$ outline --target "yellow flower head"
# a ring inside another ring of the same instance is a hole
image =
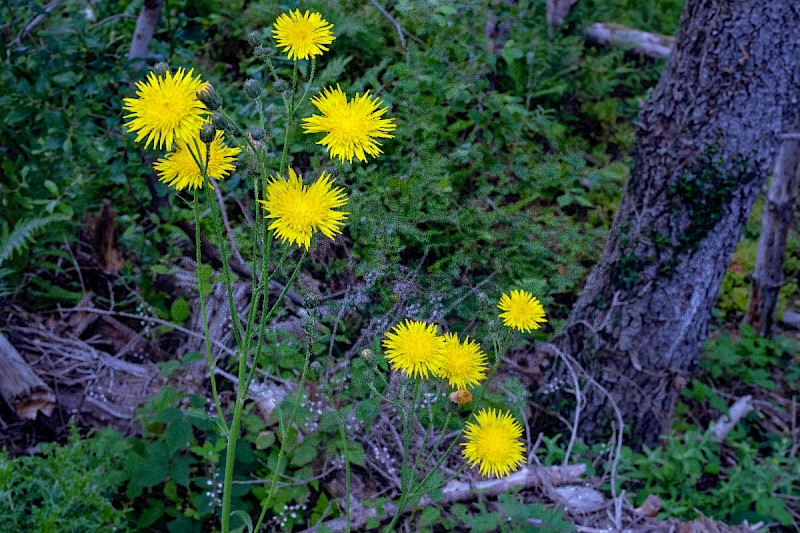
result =
[[[522,435],[522,428],[509,412],[501,413],[493,409],[483,409],[476,414],[476,423],[467,422],[464,432],[466,441],[460,445],[464,446],[462,454],[472,468],[478,463],[481,475],[487,476],[504,477],[517,470],[520,464],[525,462],[524,446],[520,439]]]
[[[292,12],[281,14],[274,24],[273,34],[278,46],[288,53],[288,59],[305,59],[319,55],[328,50],[327,45],[333,42],[335,38],[330,31],[333,25],[324,20],[319,13],[311,13],[307,11],[302,16],[299,10]]]
[[[371,97],[368,92],[363,95],[356,94],[355,98],[348,102],[345,94],[337,85],[337,89],[329,88],[310,100],[322,114],[303,119],[304,133],[328,133],[318,144],[326,146],[332,158],[338,157],[342,163],[346,158],[350,163],[354,157],[363,162],[367,160],[366,154],[376,158],[381,152],[378,138],[394,138],[390,133],[397,128],[393,118],[381,118],[387,111],[379,97]]]
[[[544,308],[538,299],[532,296],[532,294],[523,290],[512,290],[510,295],[503,294],[497,306],[503,312],[498,316],[504,320],[504,325],[522,331],[529,331],[539,329],[542,323],[546,323]]]
[[[443,360],[439,375],[447,379],[451,387],[461,390],[471,386],[478,385],[481,380],[485,378],[488,366],[487,357],[478,344],[468,338],[460,343],[457,334],[446,333],[444,339]]]
[[[203,103],[197,98],[196,93],[198,89],[205,86],[199,76],[192,78],[193,69],[186,73],[184,68],[179,68],[174,76],[169,71],[158,77],[150,71],[146,81],[137,82],[137,98],[124,98],[123,110],[131,112],[123,117],[130,120],[124,125],[129,132],[137,132],[136,143],[147,137],[145,149],[151,144],[158,149],[171,149],[174,141],[180,140],[190,142],[192,137],[198,133],[209,113]]]
[[[428,378],[430,374],[438,375],[442,361],[444,345],[444,338],[438,335],[438,327],[421,321],[414,321],[406,319],[404,323],[397,324],[386,336],[382,343],[385,350],[386,357],[395,371],[401,371],[410,377],[417,377]]]
[[[188,189],[203,188],[203,175],[194,157],[198,158],[204,165],[208,164],[207,176],[218,180],[227,177],[235,168],[234,163],[241,150],[237,148],[230,148],[223,143],[224,135],[222,131],[217,131],[213,140],[210,144],[210,164],[206,159],[207,154],[206,145],[200,140],[199,133],[194,135],[194,139],[188,143],[179,141],[176,150],[167,154],[154,163],[154,168],[158,172],[159,180],[178,190]]]
[[[348,213],[334,210],[347,204],[347,198],[343,189],[339,187],[333,187],[333,180],[330,175],[323,172],[318,180],[310,186],[303,185],[302,175],[298,176],[290,167],[288,180],[276,176],[270,180],[266,188],[266,200],[260,201],[267,213],[265,218],[274,219],[269,227],[280,239],[309,249],[312,233],[317,230],[333,240],[340,232]]]

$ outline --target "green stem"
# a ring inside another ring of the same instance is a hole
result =
[[[502,344],[495,338],[493,341],[495,352],[495,360],[486,381],[480,391],[475,394],[470,412],[466,420],[468,421],[474,414],[480,399],[484,398],[492,381],[499,367],[501,356],[510,337],[506,336]],[[429,478],[438,470],[457,444],[459,439],[455,438],[445,452],[429,472],[425,476],[418,486],[423,487]]]
[[[262,504],[261,512],[254,531],[259,531],[266,514],[271,499],[277,486],[277,478],[281,470],[281,464],[285,453],[287,430],[279,428],[281,435],[281,446],[279,452],[278,461],[271,482],[267,497]],[[260,327],[260,335],[263,331],[263,326],[272,316],[277,309],[284,297],[295,280],[304,261],[307,255],[307,251],[304,251],[295,269],[275,303],[265,315],[262,315],[262,323]],[[293,406],[290,421],[293,420],[301,398],[304,389],[306,376],[310,362],[310,348],[307,348],[299,386],[298,395]],[[254,362],[246,382],[248,386],[252,380],[256,366]],[[261,343],[259,343],[257,350],[257,355],[260,354]],[[276,407],[280,412],[280,407]]]
[[[200,277],[200,271],[202,264],[200,229],[199,207],[197,190],[194,188],[193,201],[195,220],[196,265],[196,272],[202,317],[207,359],[209,368],[213,399],[221,426],[226,434],[230,431],[227,425],[219,398],[215,374],[215,363],[212,352],[204,290]]]
[[[212,198],[210,189],[211,185],[210,180],[206,185],[208,187],[206,190],[207,201],[211,206],[214,221],[215,237],[217,239],[220,250],[222,263],[223,277],[227,292],[233,333],[237,344],[241,349],[243,345],[244,331],[242,331],[241,319],[236,308],[232,288],[232,277],[229,262],[227,241],[222,231],[220,206],[217,205],[216,199]]]
[[[287,122],[286,126],[284,144],[279,169],[279,175],[283,175],[285,168],[289,147],[290,132],[291,132],[295,109],[295,99],[298,75],[298,64],[295,59],[292,80],[292,86],[290,98],[287,108]]]
[[[312,56],[311,61],[311,66],[309,78],[307,82],[303,93],[301,97],[297,103],[298,107],[304,101],[307,95],[314,78],[315,74],[316,63],[314,58]]]
[[[244,404],[244,400],[237,394],[237,398],[232,422],[230,431],[227,436],[227,444],[222,507],[222,518],[221,529],[222,533],[228,533],[230,529],[230,513],[232,486],[235,457],[235,449],[238,438],[242,412]]]
[[[434,446],[431,451],[431,454],[428,456],[420,467],[420,470],[423,470],[427,465],[429,461],[433,458],[441,443],[447,430],[448,426],[453,414],[452,410],[448,412],[448,413],[444,423],[442,427],[442,431],[439,436]]]
[[[299,404],[303,396],[306,378],[310,364],[311,349],[309,344],[306,348],[306,352],[297,393],[288,421],[282,421],[281,438],[281,445],[275,469],[270,483],[270,487],[266,498],[262,507],[262,512],[260,516],[255,530],[258,531],[265,515],[265,512],[274,496],[277,486],[277,480],[282,470],[282,465],[285,455],[289,431],[294,421]]]
[[[397,510],[390,523],[384,531],[384,533],[393,533],[394,527],[397,523],[409,499],[410,493],[410,488],[413,483],[413,472],[409,466],[409,455],[412,430],[412,422],[415,417],[419,398],[420,384],[420,380],[415,380],[413,398],[411,409],[406,412],[405,416],[401,415],[403,420],[403,451],[401,471],[401,494]]]

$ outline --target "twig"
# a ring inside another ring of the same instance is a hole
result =
[[[404,29],[400,23],[376,0],[370,0],[370,2],[388,21],[394,25],[398,34],[402,48],[406,51],[406,41],[404,37],[404,34],[411,38],[421,45],[426,44],[423,40]]]
[[[617,493],[616,486],[616,473],[621,457],[623,441],[624,421],[620,410],[616,402],[607,389],[598,383],[591,375],[587,373],[574,357],[563,352],[554,345],[550,343],[540,343],[539,348],[549,352],[559,357],[566,363],[570,363],[577,372],[580,375],[599,390],[606,398],[611,408],[615,415],[618,425],[614,432],[616,439],[612,461],[610,475],[610,489],[614,500],[620,497]]]
[[[147,321],[169,327],[193,337],[203,339],[203,334],[183,327],[172,322],[155,317],[140,316],[135,314],[117,311],[108,311],[100,309],[92,308],[74,307],[76,308],[61,309],[58,311],[67,313],[78,312],[88,312],[102,315],[123,317],[141,321]],[[213,340],[211,341],[221,350],[230,355],[236,355],[236,352],[219,341]]]
[[[46,16],[50,14],[64,3],[64,0],[53,0],[42,9],[39,14],[26,24],[15,38],[7,44],[8,48],[21,44],[21,40],[46,18]]]

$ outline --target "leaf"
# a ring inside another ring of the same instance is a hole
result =
[[[26,219],[18,221],[13,230],[9,234],[6,224],[2,229],[2,235],[0,235],[0,264],[11,258],[14,254],[22,252],[33,240],[34,236],[37,231],[54,222],[66,220],[64,216],[56,215],[46,217]]]
[[[170,314],[173,321],[177,323],[181,323],[185,321],[190,315],[190,307],[187,300],[182,297],[178,297],[172,304],[170,308]]]
[[[295,466],[302,466],[308,464],[316,458],[318,454],[318,449],[313,443],[305,442],[294,450],[291,461],[291,464]]]
[[[240,509],[233,512],[231,516],[236,516],[240,518],[244,523],[249,533],[253,533],[253,527],[251,518],[245,511]]]
[[[352,463],[362,467],[366,467],[365,458],[365,453],[363,447],[360,443],[356,442],[351,442],[345,451],[344,454],[347,460],[348,460]]]

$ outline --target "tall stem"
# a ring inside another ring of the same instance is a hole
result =
[[[199,207],[197,190],[195,188],[193,196],[193,203],[195,223],[196,265],[196,274],[198,285],[205,344],[206,349],[207,361],[209,368],[213,400],[216,408],[219,421],[224,433],[228,434],[229,430],[227,425],[219,398],[215,374],[215,363],[212,352],[204,290],[200,272],[202,264],[200,229]]]
[[[409,466],[409,455],[413,421],[416,417],[417,404],[419,399],[420,384],[420,380],[415,380],[413,398],[411,408],[403,418],[403,451],[401,471],[401,493],[397,509],[390,523],[384,531],[384,533],[394,533],[394,527],[397,523],[409,499],[413,482],[413,468]]]

